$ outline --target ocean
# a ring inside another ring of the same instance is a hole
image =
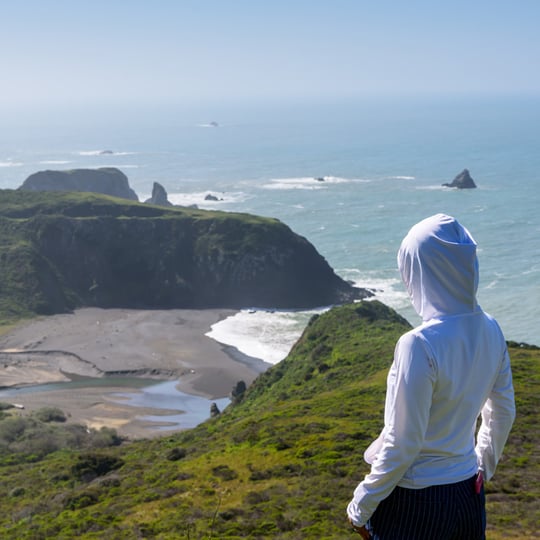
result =
[[[419,220],[438,212],[450,213],[469,229],[479,245],[480,279],[478,298],[483,309],[497,318],[508,340],[540,345],[540,214],[538,210],[540,179],[540,98],[475,98],[445,99],[363,100],[335,103],[212,104],[189,107],[157,105],[43,110],[38,112],[0,113],[0,188],[18,188],[31,173],[46,169],[117,167],[123,171],[142,202],[151,195],[153,181],[163,184],[172,203],[275,217],[309,240],[342,278],[376,291],[376,297],[397,310],[413,324],[419,323],[398,276],[395,252],[408,229]],[[322,312],[327,306],[307,312],[262,310],[248,305],[239,314],[215,325],[207,335],[249,354],[275,364],[284,358],[314,312]],[[478,189],[458,190],[441,187],[467,167]],[[209,193],[219,200],[205,200]]]

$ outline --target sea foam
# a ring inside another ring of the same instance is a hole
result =
[[[44,160],[39,162],[39,163],[45,165],[63,165],[68,164],[73,162],[69,160]]]
[[[270,180],[270,182],[263,185],[261,188],[275,190],[292,190],[296,189],[313,190],[328,189],[329,185],[336,184],[340,184],[352,182],[353,180],[332,176],[319,177],[321,178],[309,177],[278,178]]]
[[[285,358],[304,330],[310,318],[315,314],[321,313],[329,308],[320,308],[315,310],[299,311],[274,311],[250,309],[246,309],[213,325],[206,335],[225,345],[233,346],[241,352],[249,356],[260,359],[272,364],[276,364]]]
[[[0,167],[6,167],[4,168],[11,167],[18,167],[23,165],[23,163],[21,162],[17,162],[10,160],[6,160],[8,161],[0,161]]]
[[[215,209],[225,204],[240,203],[246,201],[250,196],[244,192],[218,192],[211,190],[207,190],[209,191],[186,193],[168,193],[168,200],[175,205],[186,206],[197,205],[197,207],[204,209]],[[217,198],[217,201],[211,200],[206,200],[206,198],[209,194]]]

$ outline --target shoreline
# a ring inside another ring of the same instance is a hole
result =
[[[86,387],[81,391],[55,389],[21,393],[15,400],[20,401],[24,396],[24,414],[46,406],[56,406],[65,412],[70,421],[96,428],[104,426],[115,428],[121,436],[132,438],[148,437],[165,434],[159,428],[168,425],[167,421],[147,421],[144,417],[180,414],[182,403],[170,409],[155,407],[136,407],[113,399],[113,393],[140,392],[145,383],[177,380],[176,388],[184,394],[209,400],[228,397],[238,381],[242,380],[248,385],[271,365],[259,359],[247,356],[233,347],[222,344],[205,335],[215,323],[235,314],[238,310],[224,309],[196,310],[179,309],[171,310],[142,310],[82,308],[71,314],[54,315],[25,322],[0,337],[0,401],[5,401],[1,392],[16,393],[17,388],[81,379],[100,379],[98,387]],[[120,379],[140,379],[141,383],[126,387],[115,384]],[[108,378],[113,384],[107,385]]]

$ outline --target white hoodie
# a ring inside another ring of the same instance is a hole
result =
[[[371,471],[357,487],[347,509],[348,516],[356,526],[364,525],[374,512],[379,502],[388,496],[396,486],[414,489],[459,482],[471,477],[480,469],[488,481],[492,477],[514,420],[515,410],[510,362],[503,334],[495,320],[477,305],[478,267],[475,242],[469,232],[450,216],[438,214],[420,222],[412,228],[404,239],[398,253],[398,267],[415,309],[424,321],[421,325],[403,335],[396,345],[393,363],[388,374],[384,429],[379,437],[366,451],[365,458],[372,465]],[[481,411],[482,423],[475,442],[476,422]]]

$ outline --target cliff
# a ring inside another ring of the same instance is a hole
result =
[[[86,169],[75,169],[62,171],[54,170],[47,170],[38,172],[30,175],[18,189],[28,191],[55,191],[78,192],[95,192],[136,201],[139,201],[136,193],[130,188],[128,180],[125,174],[118,169],[112,168]]]
[[[163,208],[87,193],[32,192],[0,190],[0,313],[59,313],[83,306],[142,308],[268,307],[279,308],[305,308],[340,303],[371,295],[367,291],[355,288],[337,276],[325,260],[308,241],[277,220],[248,215],[180,208]]]

